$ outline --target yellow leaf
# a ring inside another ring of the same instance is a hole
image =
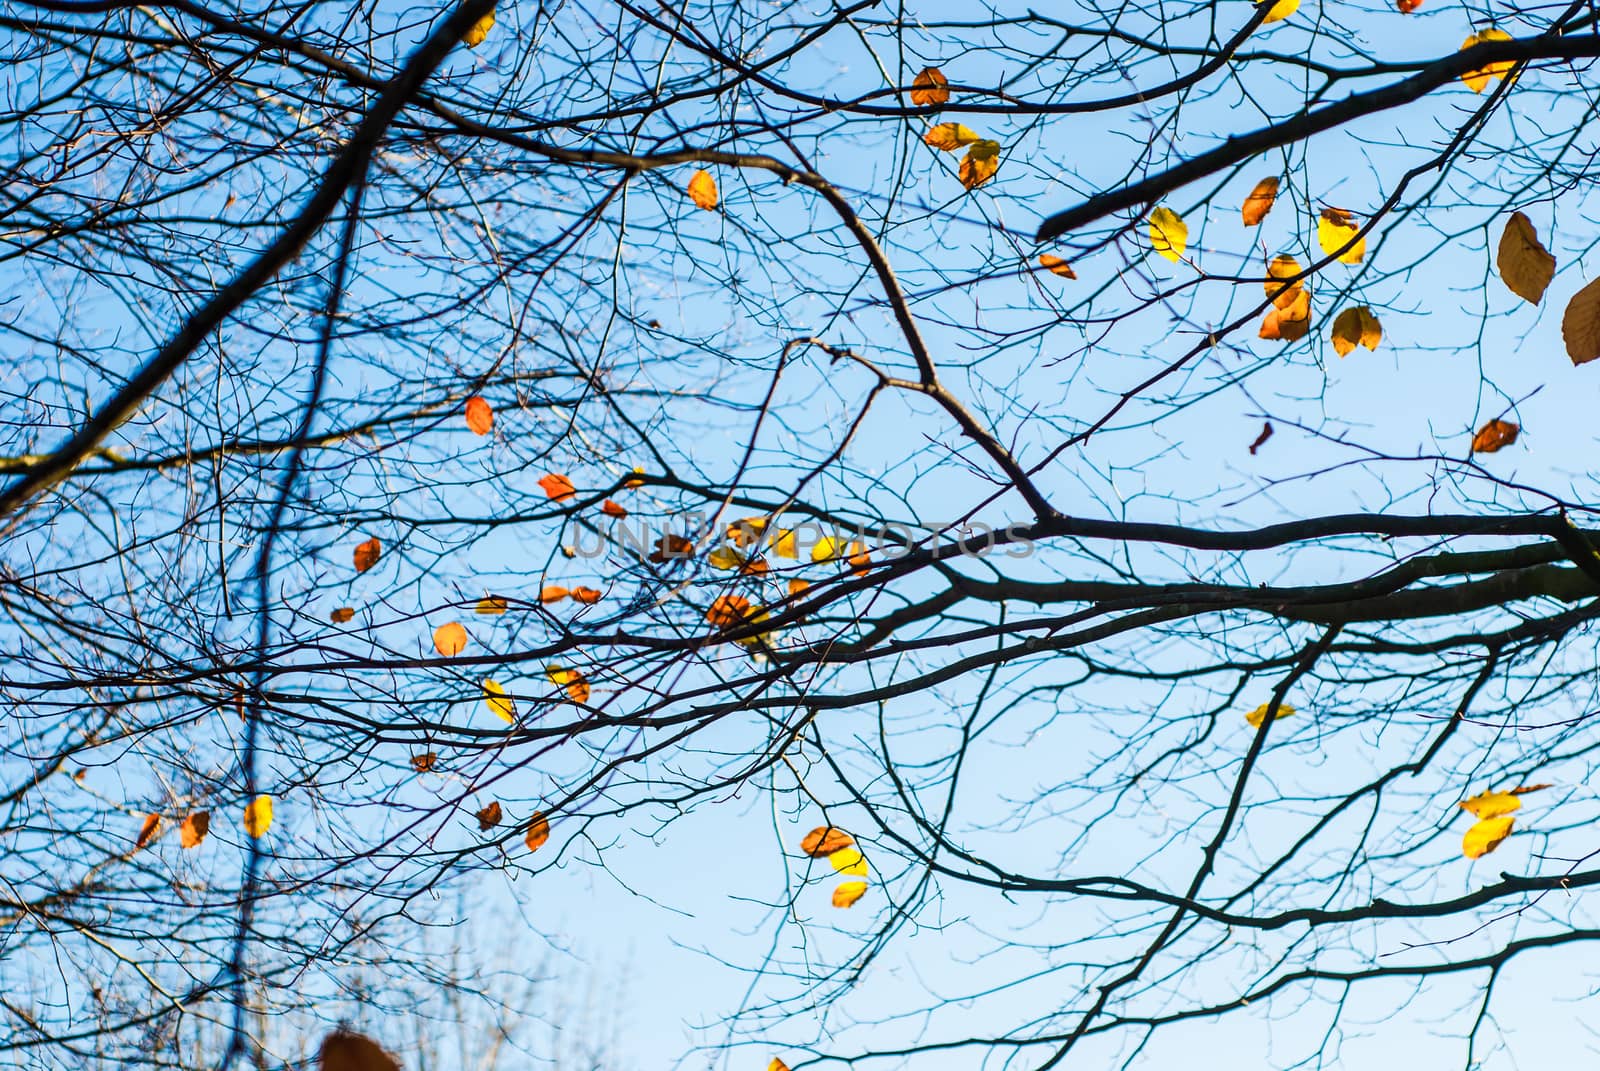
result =
[[[728,526],[726,534],[728,539],[741,549],[747,549],[755,545],[761,534],[765,532],[769,521],[764,517],[748,517],[736,521]]]
[[[970,146],[958,169],[958,178],[966,189],[972,190],[993,178],[998,168],[998,157],[1001,147],[998,142],[991,140],[979,140]]]
[[[1381,342],[1382,335],[1380,323],[1368,306],[1347,308],[1336,317],[1332,327],[1331,341],[1339,356],[1344,356],[1361,344],[1374,351]]]
[[[1149,233],[1153,250],[1170,261],[1177,262],[1187,248],[1188,226],[1177,213],[1163,205],[1153,210],[1149,218]]]
[[[868,887],[868,882],[859,880],[843,882],[834,889],[831,899],[832,906],[839,908],[850,908],[864,895]]]
[[[1270,704],[1262,704],[1245,715],[1246,721],[1250,726],[1259,728],[1267,715]],[[1296,714],[1295,708],[1285,703],[1279,706],[1274,721]]]
[[[931,127],[923,136],[924,143],[938,150],[952,152],[963,146],[972,144],[981,140],[975,132],[959,123],[944,123]]]
[[[790,1071],[789,1067],[779,1058],[774,1058],[769,1064],[767,1071]]]
[[[1500,61],[1462,74],[1461,78],[1474,93],[1480,93],[1487,85],[1491,78],[1506,78],[1514,66],[1514,61]],[[1482,43],[1512,40],[1511,36],[1504,31],[1491,27],[1468,37],[1460,47],[1463,51]]]
[[[825,562],[839,557],[844,553],[845,542],[826,535],[821,537],[811,550],[810,555],[812,562],[817,563]]]
[[[1294,256],[1282,254],[1273,258],[1269,263],[1267,269],[1267,278],[1263,285],[1265,292],[1279,308],[1285,308],[1297,302],[1303,287],[1303,281],[1297,281],[1286,286],[1286,280],[1294,279],[1302,273],[1302,267]]]
[[[1266,15],[1262,21],[1262,25],[1274,23],[1289,18],[1298,8],[1301,0],[1257,0],[1258,5],[1265,4],[1271,5]]]
[[[1498,418],[1487,422],[1475,433],[1471,446],[1472,453],[1492,453],[1512,444],[1516,441],[1520,432],[1520,425]]]
[[[563,687],[568,696],[573,702],[581,704],[587,702],[591,693],[585,676],[580,672],[552,664],[546,667],[546,674],[551,683],[559,687]]]
[[[468,636],[463,626],[457,622],[449,622],[435,629],[433,636],[433,643],[439,654],[444,657],[452,657],[460,653],[468,643]]]
[[[780,531],[772,543],[772,552],[780,557],[797,560],[799,556],[796,537],[794,531],[786,529]]]
[[[496,596],[487,596],[478,601],[475,608],[475,613],[482,615],[499,615],[507,612],[508,604],[504,597]]]
[[[1243,224],[1248,227],[1259,225],[1274,205],[1280,183],[1279,177],[1274,176],[1260,180],[1252,189],[1244,201],[1241,209]],[[1299,0],[1294,0],[1297,7]]]
[[[1538,305],[1555,273],[1556,261],[1540,242],[1533,224],[1525,214],[1519,211],[1513,214],[1507,222],[1498,247],[1496,263],[1503,281],[1512,292],[1530,303]]]
[[[758,606],[752,606],[745,614],[742,623],[747,624],[759,624],[768,620],[770,615],[764,607]],[[749,647],[756,646],[770,638],[772,633],[759,633],[754,635],[739,637],[734,641],[738,644]]]
[[[1468,829],[1463,839],[1463,853],[1466,858],[1476,859],[1496,849],[1511,833],[1515,820],[1508,816],[1482,819]]]
[[[1562,322],[1562,334],[1569,357],[1576,366],[1600,358],[1600,279],[1583,287],[1570,301],[1565,311]]]
[[[510,725],[515,722],[515,701],[508,697],[502,685],[491,679],[485,679],[482,684],[486,705],[491,713]]]
[[[1318,222],[1318,242],[1324,253],[1330,256],[1337,254],[1341,263],[1356,264],[1363,260],[1365,252],[1365,237],[1361,238],[1341,253],[1342,249],[1355,238],[1359,231],[1350,212],[1335,208],[1328,208],[1321,211]]]
[[[803,837],[800,846],[803,853],[814,858],[832,855],[855,844],[854,838],[843,830],[831,826],[815,828]]]
[[[787,590],[790,597],[799,596],[809,589],[811,585],[810,582],[802,579],[795,578],[788,581]]]
[[[864,877],[868,875],[869,869],[863,855],[858,848],[853,846],[840,849],[832,853],[828,857],[829,862],[836,871],[842,874]]]
[[[274,802],[270,795],[263,794],[258,796],[248,804],[244,811],[243,822],[245,831],[251,838],[259,838],[266,834],[272,823]]]
[[[687,186],[687,192],[696,206],[704,210],[714,210],[719,202],[718,190],[714,179],[706,170],[700,169],[695,171]]]
[[[468,48],[475,48],[486,40],[489,33],[496,21],[495,12],[492,10],[472,26],[461,39]]]
[[[400,1065],[377,1044],[364,1036],[341,1029],[330,1035],[324,1040],[319,1053],[320,1071],[400,1071]]]
[[[913,81],[910,99],[913,106],[922,107],[942,105],[948,102],[950,95],[947,78],[939,68],[929,66],[920,71]]]
[[[531,818],[525,834],[525,843],[530,851],[536,851],[548,841],[550,833],[549,821],[542,812],[535,812]]]
[[[210,819],[209,812],[205,811],[193,812],[184,818],[180,825],[179,833],[180,837],[180,846],[185,849],[192,849],[202,843],[208,834]]]
[[[706,560],[713,568],[730,571],[739,569],[744,563],[743,557],[734,549],[725,545],[717,548],[708,555]]]
[[[1515,794],[1508,792],[1485,791],[1474,797],[1461,801],[1458,806],[1480,820],[1499,817],[1513,813],[1521,807],[1520,798]]]

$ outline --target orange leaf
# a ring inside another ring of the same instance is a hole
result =
[[[342,1030],[329,1035],[324,1041],[319,1052],[320,1071],[400,1071],[400,1065],[373,1041],[361,1035]]]
[[[449,622],[438,627],[433,634],[433,643],[439,654],[444,657],[452,657],[460,653],[467,645],[468,635],[463,626],[457,622]]]
[[[828,856],[838,851],[852,846],[856,843],[853,837],[841,829],[831,827],[817,827],[803,837],[800,843],[801,851],[810,856],[816,858]]]
[[[1294,341],[1304,337],[1310,330],[1310,293],[1302,287],[1297,287],[1292,292],[1295,296],[1294,300],[1285,307],[1275,307],[1269,310],[1259,330],[1259,337],[1269,340]]]
[[[833,892],[831,899],[832,906],[839,908],[850,908],[864,895],[868,888],[868,882],[860,880],[842,882]]]
[[[426,773],[432,771],[437,763],[437,754],[432,751],[411,756],[410,762],[413,769],[419,773]]]
[[[571,593],[566,587],[555,585],[546,585],[541,590],[540,597],[541,603],[547,604],[561,601],[569,597]]]
[[[602,592],[593,588],[580,586],[571,590],[570,594],[573,601],[586,605],[592,605],[598,602],[603,596]]]
[[[966,189],[972,190],[992,179],[997,171],[1001,146],[996,140],[981,139],[971,144],[958,168],[958,179]]]
[[[341,624],[346,623],[353,619],[355,612],[353,608],[349,607],[341,607],[334,610],[330,613],[330,621],[337,624]]]
[[[1471,448],[1473,453],[1492,453],[1512,444],[1517,440],[1520,430],[1519,424],[1499,419],[1493,419],[1482,426],[1474,435]]]
[[[767,1071],[790,1071],[787,1065],[779,1058],[774,1058],[769,1064]]]
[[[716,597],[706,614],[706,620],[714,626],[721,628],[733,628],[740,624],[751,610],[751,604],[748,599],[738,595],[728,594]]]
[[[687,192],[696,206],[704,210],[711,210],[717,207],[719,200],[717,187],[713,178],[705,169],[696,170],[688,183]]]
[[[917,107],[939,106],[948,102],[950,95],[947,78],[939,68],[930,66],[921,70],[914,79],[910,96],[911,103]]]
[[[788,593],[791,597],[800,595],[807,591],[811,585],[810,582],[802,579],[792,579],[788,581]]]
[[[624,507],[612,500],[608,499],[601,504],[601,510],[605,515],[617,518],[624,518],[628,516],[628,510]]]
[[[492,801],[476,813],[476,817],[479,823],[480,831],[485,831],[499,824],[502,817],[502,810],[498,801]]]
[[[548,841],[550,833],[549,823],[543,812],[535,812],[530,821],[525,834],[525,843],[530,851],[536,851]]]
[[[637,489],[645,485],[645,480],[641,478],[632,478],[624,482],[623,487],[626,489]],[[633,470],[635,474],[642,474],[644,470],[636,465]]]
[[[748,517],[736,521],[728,526],[726,534],[728,539],[741,549],[746,549],[756,544],[769,525],[766,517]]]
[[[1422,0],[1396,0],[1396,7],[1401,13],[1408,14],[1413,13],[1421,6]]]
[[[1274,176],[1263,179],[1255,185],[1243,203],[1242,208],[1243,223],[1246,227],[1259,225],[1274,205],[1280,183],[1279,177]]]
[[[1066,260],[1056,255],[1046,253],[1039,256],[1038,261],[1041,266],[1053,274],[1069,279],[1077,279],[1075,272]]]
[[[147,846],[155,837],[159,831],[161,824],[161,819],[158,814],[150,813],[144,819],[135,841],[134,850],[139,850]]]
[[[354,565],[358,573],[364,573],[373,567],[378,561],[382,552],[381,544],[375,536],[356,546],[353,556]]]
[[[183,819],[179,827],[180,846],[185,849],[191,849],[202,843],[208,834],[210,821],[209,812],[205,811],[198,811],[190,814]]]
[[[1574,365],[1580,365],[1600,358],[1600,278],[1584,286],[1570,300],[1562,318],[1562,333],[1568,354]]]
[[[465,417],[468,428],[476,435],[481,436],[489,434],[493,427],[494,419],[494,412],[486,400],[479,396],[475,395],[467,399],[465,407]]]
[[[543,489],[549,498],[558,501],[563,501],[576,496],[575,488],[566,475],[551,473],[542,477],[537,481],[539,486]]]
[[[657,542],[657,549],[648,556],[649,561],[656,564],[662,564],[671,559],[683,559],[692,556],[694,548],[694,544],[686,538],[675,534],[668,534],[659,538]]]

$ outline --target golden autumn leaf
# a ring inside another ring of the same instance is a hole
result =
[[[485,679],[482,683],[485,703],[490,712],[508,724],[515,724],[515,705],[513,700],[508,697],[503,686],[493,679]]]
[[[419,773],[425,773],[433,771],[437,764],[437,752],[426,752],[411,756],[410,762],[413,770]]]
[[[625,481],[623,485],[624,489],[637,489],[643,487],[646,481],[641,478],[644,473],[644,468],[635,465],[632,470],[636,476]]]
[[[975,142],[970,146],[958,168],[958,177],[963,186],[970,191],[992,179],[997,171],[1001,146],[997,141],[983,139]]]
[[[1251,727],[1259,728],[1267,716],[1270,704],[1264,703],[1246,714],[1245,719]],[[1297,710],[1292,706],[1286,703],[1279,705],[1275,719],[1277,720],[1294,715]]]
[[[323,1042],[319,1054],[319,1071],[401,1071],[399,1064],[377,1044],[365,1036],[341,1030],[329,1035]]]
[[[813,563],[823,563],[843,556],[846,551],[846,541],[831,536],[823,535],[812,547],[810,551],[810,558]]]
[[[836,852],[852,846],[856,843],[853,837],[841,829],[829,826],[815,828],[803,837],[800,843],[801,851],[814,858],[830,856]]]
[[[787,559],[798,560],[799,555],[796,535],[793,530],[786,529],[779,532],[773,540],[771,546],[772,553]]]
[[[198,811],[187,815],[179,825],[179,841],[182,849],[191,849],[200,845],[205,839],[209,831],[210,816],[208,811]]]
[[[1317,233],[1319,245],[1325,254],[1331,256],[1337,254],[1338,261],[1348,264],[1359,264],[1364,258],[1366,242],[1365,236],[1355,240],[1360,229],[1349,211],[1336,208],[1326,208],[1319,214]],[[1345,248],[1353,239],[1355,244]]]
[[[546,604],[558,602],[568,598],[571,591],[565,587],[557,585],[547,585],[541,588],[540,598],[541,603]]]
[[[925,144],[940,151],[952,152],[962,147],[982,140],[975,132],[961,124],[952,122],[935,125],[925,132],[922,139]]]
[[[260,794],[245,807],[243,818],[244,831],[252,838],[261,838],[270,828],[273,820],[274,802],[270,795]]]
[[[490,31],[497,20],[493,9],[479,20],[463,35],[462,42],[469,48],[475,48],[486,40]]]
[[[755,545],[767,528],[768,520],[764,517],[747,517],[733,522],[726,530],[726,536],[736,547],[747,549]]]
[[[1538,305],[1555,273],[1556,260],[1540,242],[1533,224],[1525,214],[1519,211],[1511,216],[1504,228],[1497,252],[1496,263],[1503,282],[1512,292],[1530,303]]]
[[[1304,338],[1309,331],[1311,322],[1310,293],[1302,287],[1295,287],[1290,292],[1292,299],[1286,304],[1276,306],[1268,311],[1258,333],[1261,339],[1291,342]]]
[[[1077,275],[1067,260],[1053,254],[1046,253],[1039,256],[1038,261],[1041,267],[1056,275],[1069,279],[1077,279]]]
[[[695,205],[704,210],[714,210],[719,202],[718,190],[714,179],[708,171],[700,169],[695,171],[687,185],[688,194]]]
[[[733,628],[744,622],[752,607],[750,600],[742,596],[734,594],[724,594],[716,598],[706,612],[705,617],[708,623],[718,628]]]
[[[787,588],[788,595],[792,597],[799,596],[808,590],[811,586],[810,582],[802,579],[795,578],[788,581]]]
[[[1274,205],[1280,186],[1280,180],[1276,175],[1260,180],[1252,189],[1243,202],[1241,210],[1243,224],[1248,227],[1258,226]]]
[[[372,537],[356,546],[353,553],[354,566],[358,573],[364,573],[376,565],[381,556],[382,549],[379,541],[376,537]]]
[[[499,596],[492,595],[479,599],[475,606],[475,613],[481,615],[500,615],[506,613],[508,608],[508,602],[506,598]]]
[[[489,434],[493,427],[494,421],[494,413],[488,402],[480,396],[475,395],[468,398],[465,405],[465,419],[469,430],[476,435],[481,436]]]
[[[764,576],[769,570],[769,565],[765,558],[756,555],[742,563],[739,569],[740,575],[749,576]]]
[[[1343,357],[1361,344],[1371,350],[1376,350],[1381,342],[1382,332],[1380,323],[1368,306],[1348,307],[1335,318],[1332,328],[1331,341],[1338,355]]]
[[[707,555],[706,562],[716,569],[727,571],[737,570],[744,564],[745,560],[734,548],[726,546],[718,546]]]
[[[1511,834],[1515,819],[1508,816],[1483,819],[1473,824],[1466,832],[1463,839],[1463,855],[1469,859],[1477,859],[1496,849]]]
[[[862,898],[868,888],[868,882],[860,880],[843,882],[834,889],[831,899],[832,906],[843,909],[851,907]]]
[[[948,102],[950,95],[947,78],[939,68],[931,66],[922,69],[914,78],[910,95],[911,104],[916,107],[926,107],[942,105]]]
[[[355,610],[351,607],[339,607],[332,611],[329,616],[331,623],[340,624],[346,623],[352,620],[355,614]]]
[[[584,675],[576,670],[568,669],[556,664],[546,666],[546,675],[552,684],[563,688],[569,699],[578,704],[586,703],[591,695],[590,687]]]
[[[1470,450],[1475,453],[1492,453],[1516,442],[1520,432],[1520,426],[1515,423],[1496,418],[1485,423],[1474,435]]]
[[[549,498],[556,501],[564,501],[575,496],[576,492],[574,486],[566,475],[551,473],[541,477],[537,482]]]
[[[829,854],[828,861],[836,872],[847,875],[865,877],[869,874],[869,869],[864,857],[857,847],[851,846],[839,850]]]
[[[498,825],[502,819],[502,809],[498,801],[492,801],[483,808],[476,812],[475,816],[478,820],[480,832],[485,831]]]
[[[775,1057],[769,1064],[767,1071],[790,1071],[789,1067],[780,1059]]]
[[[1274,23],[1289,18],[1298,8],[1301,0],[1257,0],[1258,5],[1271,5],[1262,21],[1262,25]]]
[[[624,507],[612,500],[606,498],[601,505],[601,512],[607,516],[618,518],[626,518],[629,514],[628,510]]]
[[[1479,819],[1495,818],[1513,813],[1522,806],[1520,798],[1513,792],[1486,791],[1478,795],[1462,801],[1458,804],[1459,808],[1466,811]]]
[[[848,551],[846,563],[851,569],[854,576],[861,576],[870,571],[871,557],[864,544],[859,541],[852,541],[847,549]]]
[[[140,830],[136,836],[134,846],[135,851],[142,849],[154,840],[161,827],[161,818],[159,814],[151,813],[146,815],[141,824]]]
[[[1514,66],[1513,61],[1503,61],[1489,64],[1481,68],[1463,73],[1460,77],[1474,93],[1481,93],[1492,78],[1506,78]],[[1491,27],[1467,38],[1460,47],[1463,51],[1481,43],[1512,40],[1511,36],[1504,31]]]
[[[433,643],[436,650],[443,657],[453,657],[461,653],[468,642],[468,634],[460,623],[452,621],[437,627],[433,634]]]
[[[1150,238],[1153,250],[1162,257],[1174,262],[1179,260],[1187,247],[1188,228],[1183,219],[1171,209],[1165,206],[1159,206],[1151,212],[1148,222]]]
[[[1296,258],[1287,254],[1281,254],[1272,258],[1267,267],[1267,277],[1263,284],[1266,295],[1273,299],[1275,305],[1281,308],[1289,306],[1296,302],[1304,288],[1302,280],[1295,279],[1302,273],[1302,267]],[[1291,283],[1286,282],[1292,279],[1297,281]]]
[[[1585,285],[1569,302],[1562,319],[1562,334],[1569,357],[1575,365],[1581,365],[1600,358],[1600,279]]]
[[[760,624],[768,620],[770,615],[764,607],[752,606],[745,615],[743,623],[748,624]],[[770,637],[770,633],[758,633],[753,635],[745,636],[738,638],[734,642],[747,647],[755,647],[759,645]]]
[[[573,601],[585,605],[592,605],[601,600],[603,594],[599,589],[583,586],[579,586],[571,589],[570,596]]]
[[[550,834],[550,828],[548,820],[543,812],[535,812],[531,818],[525,832],[525,843],[530,851],[536,851],[548,841]]]

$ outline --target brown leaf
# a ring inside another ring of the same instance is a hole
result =
[[[340,607],[332,611],[329,616],[332,623],[339,624],[347,623],[353,619],[355,612],[352,607]]]
[[[550,473],[542,477],[537,481],[539,486],[544,490],[548,497],[556,501],[564,501],[575,496],[575,488],[566,475]]]
[[[1254,187],[1244,201],[1242,207],[1243,224],[1248,227],[1259,225],[1274,205],[1280,183],[1279,177],[1273,176],[1261,180]]]
[[[492,801],[476,813],[476,817],[479,823],[480,831],[485,831],[499,824],[502,818],[502,810],[498,801]]]
[[[1583,287],[1571,300],[1564,313],[1562,324],[1562,332],[1568,354],[1575,365],[1580,365],[1600,358],[1600,278]]]
[[[185,849],[191,849],[201,844],[205,839],[209,831],[210,817],[207,811],[192,812],[181,821],[179,829],[180,846]]]
[[[958,168],[958,179],[967,190],[972,190],[992,179],[997,171],[1001,146],[997,141],[984,139],[972,143]]]
[[[718,190],[714,179],[705,169],[695,171],[688,184],[687,191],[695,205],[704,210],[714,210],[719,202]]]
[[[427,752],[413,755],[410,760],[412,768],[419,773],[426,773],[432,771],[437,763],[437,752]]]
[[[1380,323],[1368,306],[1347,308],[1336,317],[1332,327],[1331,342],[1341,358],[1361,344],[1374,351],[1381,342],[1382,332]]]
[[[1556,260],[1539,241],[1535,228],[1526,215],[1520,211],[1514,213],[1507,222],[1498,247],[1496,263],[1503,281],[1512,292],[1530,303],[1538,305],[1555,273]]]
[[[1270,439],[1273,434],[1273,427],[1269,422],[1265,422],[1261,431],[1249,447],[1249,452],[1252,456],[1256,455],[1259,449]]]
[[[917,74],[912,84],[910,99],[914,107],[925,107],[942,105],[948,102],[950,95],[947,78],[939,68],[930,66],[923,69]]]
[[[748,599],[742,596],[733,594],[726,594],[717,597],[706,612],[706,620],[712,625],[719,628],[734,628],[745,620],[751,609],[752,605]]]
[[[134,850],[136,851],[144,848],[155,838],[160,829],[161,819],[158,814],[150,813],[144,819],[135,840]]]
[[[382,550],[381,544],[375,536],[355,546],[353,556],[354,566],[358,573],[364,573],[376,565],[381,556]]]
[[[624,518],[628,516],[628,510],[624,507],[612,500],[608,499],[602,502],[601,509],[602,513],[608,516],[619,518]]]
[[[854,838],[843,830],[831,827],[817,827],[803,837],[800,843],[801,851],[810,856],[816,858],[824,857],[855,844]]]
[[[1039,264],[1053,274],[1069,279],[1077,279],[1075,272],[1066,260],[1053,254],[1046,253],[1040,255],[1038,259]]]
[[[493,427],[494,419],[494,412],[486,400],[479,396],[475,395],[467,399],[465,407],[465,417],[468,428],[476,435],[481,436],[489,434]]]
[[[320,1071],[401,1071],[399,1063],[373,1041],[364,1036],[341,1029],[330,1035],[323,1041],[319,1054]]]
[[[550,829],[548,820],[542,812],[535,812],[527,827],[525,835],[525,843],[530,851],[536,851],[548,841],[550,834]]]
[[[658,538],[656,550],[648,556],[648,561],[657,564],[662,564],[669,560],[682,559],[692,556],[695,545],[685,537],[673,534],[669,534]]]
[[[461,624],[452,621],[438,627],[433,634],[433,643],[439,654],[444,657],[453,657],[461,652],[468,643],[468,634]]]
[[[573,601],[586,605],[593,605],[602,599],[603,593],[596,589],[583,586],[572,588],[570,595]]]
[[[1518,437],[1521,428],[1517,424],[1497,418],[1489,421],[1476,432],[1472,441],[1471,450],[1475,453],[1492,453],[1514,443]]]

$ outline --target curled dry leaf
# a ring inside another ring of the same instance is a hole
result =
[[[376,565],[381,556],[382,550],[381,544],[376,537],[372,537],[356,546],[353,553],[353,560],[355,568],[358,573],[364,573]]]
[[[910,96],[911,103],[917,107],[930,107],[942,105],[948,102],[950,95],[947,78],[939,68],[931,66],[923,69],[918,73],[913,81]]]
[[[612,500],[606,498],[601,505],[601,512],[607,516],[618,518],[624,518],[628,516],[628,510],[624,507]]]
[[[970,146],[958,169],[958,179],[967,190],[972,190],[992,179],[997,171],[1001,146],[997,141],[983,139],[975,142]]]
[[[829,856],[836,852],[852,846],[856,843],[853,837],[843,830],[831,826],[815,828],[803,837],[800,843],[800,848],[805,854],[814,858]]]
[[[694,172],[687,186],[688,195],[696,206],[704,210],[714,210],[719,202],[719,195],[715,181],[709,172],[700,168]]]
[[[491,10],[479,20],[463,35],[462,42],[469,48],[475,48],[486,40],[496,21],[495,11]]]
[[[597,589],[583,586],[572,588],[570,596],[573,601],[586,605],[593,605],[602,599],[603,593]]]
[[[269,830],[273,821],[274,801],[270,795],[260,794],[246,806],[243,817],[244,831],[252,838],[260,838]]]
[[[1183,219],[1171,209],[1165,206],[1159,206],[1151,212],[1149,219],[1149,235],[1153,249],[1158,255],[1177,263],[1187,247],[1188,228]]]
[[[565,501],[575,496],[576,492],[574,486],[566,475],[551,473],[543,476],[537,481],[539,485],[550,499],[557,501]]]
[[[1562,333],[1569,357],[1575,365],[1581,365],[1600,358],[1600,279],[1583,287],[1570,301],[1563,316]]]
[[[1494,818],[1513,813],[1521,807],[1521,801],[1514,792],[1487,791],[1460,802],[1457,806],[1479,819]]]
[[[1497,251],[1496,264],[1503,281],[1512,292],[1530,303],[1538,305],[1555,273],[1556,260],[1540,242],[1535,228],[1527,216],[1519,211],[1512,214],[1504,229]]]
[[[1273,434],[1274,429],[1270,422],[1264,422],[1262,430],[1249,446],[1249,452],[1252,456],[1256,455],[1259,449],[1270,439]]]
[[[475,813],[479,824],[480,831],[485,831],[498,825],[502,818],[502,809],[498,801],[493,801]]]
[[[1320,213],[1317,230],[1319,245],[1325,254],[1331,256],[1337,255],[1338,261],[1348,264],[1358,264],[1364,259],[1366,240],[1364,236],[1356,239],[1360,230],[1351,212],[1337,208],[1326,208]]]
[[[508,602],[505,597],[490,595],[479,600],[475,607],[475,613],[481,615],[500,615],[506,613],[508,608]]]
[[[339,607],[332,611],[329,616],[332,623],[339,624],[347,623],[353,619],[355,612],[352,607]]]
[[[1280,180],[1276,175],[1261,180],[1254,186],[1243,202],[1241,211],[1243,224],[1248,227],[1258,226],[1273,207],[1280,187]]]
[[[548,604],[558,602],[568,598],[571,593],[568,588],[557,585],[546,585],[541,589],[540,598],[541,603]]]
[[[452,621],[437,627],[433,634],[433,643],[437,652],[444,657],[453,657],[461,653],[468,642],[468,634],[460,623]]]
[[[925,132],[922,139],[925,144],[940,151],[952,152],[962,147],[982,140],[975,132],[961,124],[952,122],[935,125]]]
[[[1520,426],[1515,423],[1496,418],[1487,422],[1476,432],[1472,440],[1471,449],[1473,453],[1493,453],[1515,442],[1520,432]]]
[[[1535,784],[1518,786],[1509,790],[1512,795],[1518,796],[1544,790],[1552,787],[1552,783],[1537,783]]]
[[[494,421],[494,412],[486,400],[479,396],[474,395],[468,398],[465,405],[465,418],[468,428],[476,435],[481,436],[489,434],[493,427]]]
[[[514,701],[508,697],[502,685],[491,679],[485,679],[482,684],[486,707],[497,717],[509,724],[513,724],[515,720],[515,708]]]
[[[692,557],[695,545],[685,537],[674,534],[668,534],[658,538],[656,549],[649,555],[647,560],[656,564],[663,564],[670,560],[680,560]]]
[[[327,1036],[322,1044],[319,1054],[319,1071],[401,1071],[398,1062],[373,1041],[363,1035],[341,1030]]]
[[[844,881],[834,889],[831,899],[832,906],[837,908],[846,909],[851,907],[860,900],[867,890],[868,882],[860,880]]]
[[[1245,719],[1250,726],[1259,728],[1265,719],[1270,707],[1270,703],[1263,703],[1245,715]],[[1294,715],[1297,711],[1293,706],[1285,703],[1279,705],[1274,721]]]
[[[1467,830],[1463,840],[1463,855],[1469,859],[1477,859],[1496,849],[1511,834],[1515,819],[1508,816],[1481,819]]]
[[[1372,350],[1376,350],[1381,342],[1382,332],[1380,323],[1368,306],[1347,308],[1336,317],[1332,328],[1331,341],[1338,355],[1343,357],[1361,344]]]
[[[1038,264],[1053,274],[1069,279],[1078,279],[1070,264],[1064,259],[1053,254],[1046,253],[1039,256]]]
[[[548,841],[550,834],[550,828],[548,820],[543,812],[535,812],[531,818],[525,832],[525,843],[530,851],[536,851]]]
[[[717,597],[706,612],[706,621],[717,628],[733,628],[745,621],[752,608],[750,600],[742,596],[733,594],[726,594]]]
[[[412,768],[419,773],[426,773],[434,770],[437,764],[437,752],[427,752],[413,755],[410,760]]]
[[[205,839],[209,832],[210,816],[208,811],[198,811],[187,815],[180,824],[179,831],[180,846],[184,849],[191,849],[200,845]]]
[[[145,847],[154,840],[161,827],[161,819],[158,814],[150,813],[145,816],[135,840],[134,848],[135,852]]]

